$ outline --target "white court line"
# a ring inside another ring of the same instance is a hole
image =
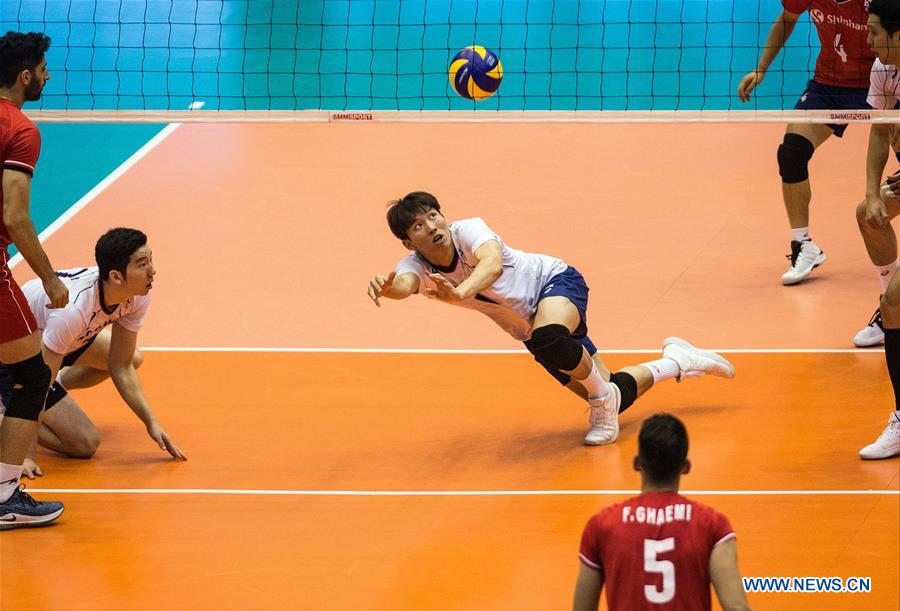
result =
[[[290,496],[373,496],[377,497],[408,496],[541,496],[566,495],[592,496],[601,495],[638,495],[640,490],[453,490],[437,491],[415,490],[275,490],[253,489],[79,489],[29,488],[28,493],[75,494],[184,494],[221,495],[267,495]],[[793,495],[883,495],[900,496],[900,490],[861,490],[681,490],[678,494],[687,495],[735,496],[776,495],[784,496]]]
[[[465,354],[469,355],[516,354],[529,354],[527,350],[521,349],[436,349],[370,348],[270,347],[230,347],[196,346],[192,347],[142,346],[140,350],[162,352],[235,352],[258,353],[349,353],[372,354]],[[806,353],[813,354],[826,353],[847,354],[884,353],[883,348],[849,349],[801,348],[793,349],[754,349],[732,348],[712,348],[713,351],[734,354],[789,354]],[[599,354],[656,354],[661,352],[661,348],[637,349],[609,349],[599,348]]]
[[[51,236],[88,204],[110,186],[115,181],[182,125],[181,123],[173,123],[165,126],[165,127],[75,203],[43,231],[39,235],[39,241],[42,243]],[[11,269],[24,259],[18,251],[10,260],[9,267]],[[202,108],[205,102],[196,101],[191,104],[190,108]]]

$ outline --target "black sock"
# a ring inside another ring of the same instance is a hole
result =
[[[895,409],[900,409],[900,402],[897,397],[900,397],[900,329],[888,329],[884,329],[885,337],[885,356],[889,373],[893,388],[895,399]]]

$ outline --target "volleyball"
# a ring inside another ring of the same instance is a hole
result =
[[[494,53],[482,46],[469,46],[458,52],[452,59],[449,69],[449,79],[455,91],[464,98],[477,101],[485,99],[496,93],[502,80],[503,72],[500,60]]]

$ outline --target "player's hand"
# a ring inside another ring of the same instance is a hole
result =
[[[436,288],[427,288],[425,293],[432,297],[443,301],[452,302],[457,302],[462,300],[463,296],[458,289],[443,276],[439,274],[432,273],[428,276],[435,282]]]
[[[368,288],[368,295],[374,302],[376,306],[380,307],[380,303],[379,299],[389,292],[391,289],[396,275],[396,271],[392,271],[388,277],[376,276],[370,281]]]
[[[739,97],[742,102],[747,102],[750,98],[750,94],[763,80],[765,72],[757,70],[755,70],[745,75],[741,80],[737,92]]]
[[[40,466],[31,458],[27,457],[24,461],[22,475],[32,480],[43,475],[44,474]]]
[[[882,186],[882,194],[891,197],[900,197],[900,168],[886,179],[886,184]]]
[[[49,298],[49,302],[46,308],[54,309],[63,308],[68,304],[69,298],[68,289],[55,274],[49,281],[42,281],[45,292]]]
[[[878,229],[886,227],[889,221],[887,212],[882,198],[878,196],[867,196],[866,201],[866,215],[865,220],[870,227]]]
[[[175,444],[171,440],[168,435],[156,421],[147,426],[148,435],[158,444],[160,448],[168,452],[174,458],[182,460],[187,460],[187,458]]]

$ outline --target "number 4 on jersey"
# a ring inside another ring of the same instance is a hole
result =
[[[836,33],[834,43],[834,48],[835,52],[839,55],[844,63],[847,63],[848,57],[843,45],[841,42],[841,33]]]

